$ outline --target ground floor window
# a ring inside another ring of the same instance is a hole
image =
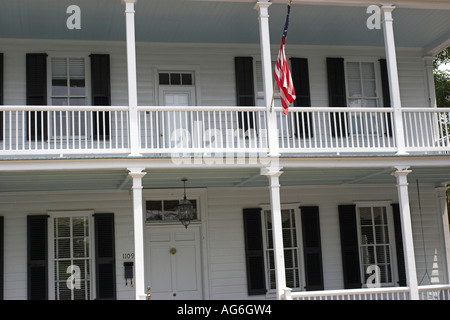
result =
[[[52,257],[50,266],[51,274],[49,278],[52,289],[49,292],[54,294],[54,299],[59,300],[87,300],[91,299],[92,293],[92,275],[91,222],[92,213],[87,212],[79,212],[75,213],[56,213],[51,215],[51,225],[50,232],[51,236],[50,247],[51,257]]]
[[[393,262],[394,238],[390,211],[388,205],[378,204],[359,204],[357,208],[358,238],[360,256],[361,276],[364,284],[367,284],[369,278],[377,273],[378,277],[379,285],[391,286],[394,282],[393,277]],[[374,283],[374,279],[368,282]]]
[[[297,227],[299,224],[299,210],[297,205],[297,208],[282,208],[281,212],[282,222],[282,227],[285,265],[286,283],[287,287],[294,289],[298,289],[301,287],[300,256],[300,240],[299,231]],[[276,289],[275,268],[272,223],[271,210],[265,208],[263,218],[265,259],[267,288],[270,290]]]

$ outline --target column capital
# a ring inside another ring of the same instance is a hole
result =
[[[128,168],[129,172],[129,174],[133,179],[136,178],[142,178],[146,175],[145,168]]]
[[[137,3],[138,0],[121,0],[121,3],[124,4],[124,3],[129,4],[133,4]]]
[[[257,1],[254,6],[254,9],[257,10],[264,8],[268,8],[273,4],[270,1],[266,0],[259,0],[261,1]]]
[[[261,168],[260,170],[260,174],[263,175],[267,176],[268,178],[273,177],[278,177],[284,172],[280,170],[283,168],[281,167],[267,167],[265,168]]]
[[[388,4],[382,4],[381,6],[381,10],[383,14],[383,22],[391,22],[393,21],[392,12],[396,7],[394,5]]]

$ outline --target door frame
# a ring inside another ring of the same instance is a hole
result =
[[[192,221],[188,228],[193,225],[199,227],[200,235],[200,258],[201,262],[200,266],[202,295],[204,300],[210,300],[209,279],[209,249],[207,240],[208,222],[208,214],[207,210],[208,206],[208,197],[206,188],[186,188],[186,193],[188,198],[195,199],[197,200],[197,211],[198,221]],[[180,221],[172,222],[145,222],[145,216],[146,200],[181,200],[184,195],[184,190],[181,185],[181,176],[180,178],[180,188],[143,190],[143,207],[144,231],[148,231],[148,229],[154,228],[175,227],[180,226],[184,228]],[[147,263],[145,255],[147,248],[147,239],[144,232],[144,263]],[[189,174],[187,173],[186,177],[189,178]]]

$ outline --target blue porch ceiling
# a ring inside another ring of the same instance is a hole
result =
[[[183,0],[139,0],[136,5],[136,40],[144,42],[243,43],[259,43],[257,12],[253,8],[254,2],[203,1]],[[125,24],[124,5],[118,0],[0,0],[0,38],[17,38],[125,41]],[[383,46],[383,30],[369,30],[366,26],[366,21],[369,16],[366,12],[366,6],[334,6],[328,5],[294,4],[291,11],[291,17],[288,35],[288,44]],[[394,26],[397,45],[403,47],[418,47],[425,48],[433,43],[445,41],[450,37],[450,10],[399,8],[394,11]],[[271,42],[275,44],[279,43],[286,13],[286,4],[275,3],[269,8],[270,18]],[[78,5],[81,10],[81,30],[69,30],[65,25],[70,14],[65,13],[69,5]]]

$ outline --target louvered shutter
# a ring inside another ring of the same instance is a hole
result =
[[[92,106],[111,106],[111,95],[110,72],[110,56],[107,54],[90,54],[91,68],[91,84]],[[94,139],[105,140],[110,138],[110,112],[94,112],[93,117],[93,131]]]
[[[403,244],[402,234],[401,221],[400,213],[399,204],[392,204],[395,235],[396,252],[398,272],[398,282],[399,286],[407,286],[406,275],[405,264]]]
[[[47,54],[38,53],[40,54],[26,54],[26,101],[27,105],[36,106],[42,106],[47,105]],[[27,137],[28,140],[46,140],[48,137],[48,127],[47,112],[28,112],[27,127],[28,132]]]
[[[307,291],[318,290],[324,290],[321,244],[320,226],[319,211],[319,207],[315,206],[302,206],[301,209],[302,236],[303,242],[303,249],[305,268],[306,284],[305,288]]]
[[[389,81],[387,67],[387,63],[386,59],[379,59],[380,67],[381,81],[382,87],[383,103],[383,107],[387,108],[391,108],[390,92],[389,85]],[[386,134],[388,133],[390,138],[391,136],[392,138],[392,133],[391,114],[389,113],[388,112],[386,121],[387,123],[387,130]]]
[[[235,71],[236,93],[236,100],[238,106],[255,106],[255,94],[253,70],[253,58],[249,57],[235,57]],[[253,113],[249,114],[246,112],[238,112],[238,124],[240,129],[244,129],[245,132],[250,128],[254,128],[254,120]]]
[[[327,73],[328,83],[329,105],[331,107],[347,107],[346,90],[345,80],[344,59],[342,58],[327,58]],[[333,137],[338,137],[347,135],[347,131],[345,115],[344,113],[333,113],[333,115],[331,118],[331,128]]]
[[[341,250],[343,267],[344,285],[345,289],[358,288],[362,288],[360,269],[359,250],[357,230],[356,209],[356,205],[341,205],[338,207],[339,217],[340,234],[341,244]]]
[[[0,300],[4,300],[4,217],[0,215]]]
[[[48,299],[48,239],[47,235],[48,231],[47,223],[48,217],[47,215],[32,215],[27,217],[27,249],[28,253],[27,257],[28,263],[28,300],[44,300]]]
[[[112,299],[116,299],[116,284],[115,261],[115,239],[114,214],[110,213],[94,213],[95,251],[96,277],[96,289],[97,299],[101,300]]]
[[[261,208],[248,208],[243,210],[244,228],[245,249],[246,257],[247,281],[248,295],[253,295],[264,294],[266,293],[264,259],[264,252],[262,235],[261,214]]]
[[[3,67],[4,63],[3,62],[3,57],[4,59],[3,53],[0,53],[0,105],[3,105],[4,103],[4,88],[3,90],[4,84]],[[3,111],[1,111],[0,114],[0,141],[4,140],[3,139],[3,129],[4,131],[3,124]]]
[[[294,107],[311,107],[310,88],[309,79],[308,60],[305,58],[291,58],[290,61],[291,61],[292,79],[296,94],[296,100],[294,100]],[[303,138],[308,138],[313,136],[313,132],[312,130],[313,126],[312,119],[309,113],[294,113],[295,117],[295,136]]]

